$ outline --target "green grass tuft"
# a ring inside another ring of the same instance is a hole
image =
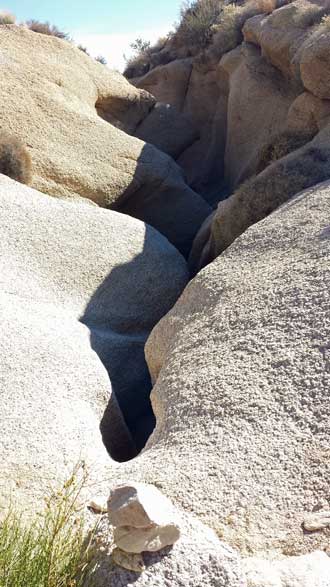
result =
[[[93,532],[86,538],[85,523],[80,504],[81,492],[86,479],[77,469],[71,477],[63,486],[60,491],[53,493],[45,502],[45,509],[31,521],[27,522],[11,508],[0,526],[0,587],[81,587],[90,572],[93,558],[92,553]]]

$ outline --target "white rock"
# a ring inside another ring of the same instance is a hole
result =
[[[125,553],[119,549],[115,549],[111,555],[105,548],[102,553],[93,573],[89,578],[85,587],[141,587],[246,587],[245,579],[241,566],[239,554],[221,542],[213,531],[191,516],[180,512],[180,524],[182,535],[180,539],[171,547],[155,553],[147,552],[143,554],[143,559],[137,555]],[[144,561],[145,569],[141,573],[142,560]]]
[[[87,504],[87,508],[91,510],[93,513],[98,514],[103,514],[107,513],[107,498],[104,496],[97,495],[92,498]]]
[[[282,560],[274,561],[269,561],[255,558],[243,560],[243,564],[246,574],[248,587],[330,587],[330,559],[324,552],[316,551],[310,554],[294,557],[288,557]]]
[[[138,528],[146,528],[152,525],[164,526],[169,525],[175,516],[175,511],[170,500],[166,497],[154,486],[143,483],[138,483],[134,482],[126,485],[119,486],[111,492],[108,502],[108,510],[110,522],[114,526],[128,526]]]
[[[178,524],[177,527],[174,523],[166,526],[150,526],[146,528],[137,528],[126,526],[116,528],[114,532],[114,540],[116,544],[120,549],[129,553],[156,552],[161,550],[166,547],[174,544],[180,537],[180,530]]]
[[[311,513],[305,516],[303,523],[304,529],[308,531],[316,531],[324,529],[330,526],[330,511],[318,511],[320,512]]]

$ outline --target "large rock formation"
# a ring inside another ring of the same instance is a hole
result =
[[[187,254],[197,229],[210,211],[206,203],[185,184],[181,170],[172,159],[152,146],[130,136],[153,110],[155,99],[148,93],[134,88],[120,74],[97,63],[73,45],[56,38],[40,34],[13,25],[0,27],[1,67],[3,71],[0,93],[1,127],[19,137],[28,145],[33,161],[33,188],[57,197],[84,197],[101,206],[123,211],[153,225],[183,252]]]
[[[1,454],[0,503],[8,505],[9,496],[20,497],[22,507],[44,494],[50,482],[70,474],[77,460],[85,460],[87,465],[93,465],[93,478],[106,481],[110,459],[103,445],[99,426],[104,413],[102,431],[106,445],[115,458],[128,458],[136,453],[136,445],[148,436],[149,392],[148,372],[143,357],[144,343],[151,328],[174,303],[186,283],[187,275],[186,264],[180,254],[155,230],[132,218],[83,204],[56,200],[1,176],[0,193],[1,255],[1,387],[1,423],[0,438]],[[114,393],[107,411],[112,385]]]
[[[329,397],[328,356],[329,322],[330,184],[325,184],[295,197],[268,218],[252,227],[190,283],[173,309],[154,329],[147,343],[146,354],[153,381],[152,403],[157,419],[156,428],[144,452],[136,461],[125,465],[120,473],[124,478],[140,478],[159,487],[178,504],[193,512],[216,530],[223,540],[247,554],[298,554],[328,547],[330,528],[308,533],[301,528],[306,515],[316,509],[329,511]]]
[[[226,208],[221,204],[210,230],[211,236],[206,248],[212,251],[209,260],[218,254],[251,224],[262,218],[299,191],[330,177],[327,150],[329,143],[324,141],[324,133],[319,141],[318,134],[330,121],[329,99],[328,50],[330,39],[329,25],[330,3],[317,0],[249,0],[238,6],[224,6],[219,22],[215,27],[208,48],[197,51],[196,46],[192,56],[183,58],[179,29],[159,54],[169,56],[170,62],[152,67],[152,58],[149,72],[134,82],[141,88],[147,89],[159,100],[167,100],[182,112],[190,116],[201,136],[179,156],[178,161],[185,171],[190,185],[212,203],[217,203],[238,188],[243,181],[259,175],[265,151],[272,152],[264,167],[285,156],[291,151],[297,151],[295,162],[289,165],[275,166],[269,173],[266,187],[264,178],[258,179],[244,192],[234,193],[233,200]],[[318,159],[317,171],[297,182],[297,177],[306,164],[306,152],[297,153],[299,148],[316,138],[310,146],[314,150],[314,159]],[[281,136],[296,132],[296,136],[281,153]],[[281,182],[281,200],[272,188],[279,174],[286,179]],[[260,207],[258,195],[253,201],[253,191],[257,193],[266,190],[265,205]],[[201,267],[207,256],[204,249],[198,261],[193,263],[193,271]],[[195,243],[193,257],[198,257]],[[179,74],[185,65],[185,76]],[[319,153],[319,142],[323,145]]]
[[[51,481],[66,476],[80,459],[92,466],[91,482],[100,481],[102,490],[144,482],[162,490],[174,502],[181,532],[168,540],[169,525],[151,515],[142,528],[131,517],[132,498],[128,494],[127,510],[114,535],[118,547],[111,557],[107,548],[112,535],[108,533],[92,578],[97,585],[195,587],[330,587],[329,570],[330,507],[329,494],[329,330],[330,183],[317,183],[330,178],[329,0],[253,0],[234,2],[225,0],[219,24],[212,28],[207,49],[181,45],[179,35],[173,35],[142,69],[134,87],[69,44],[13,26],[0,27],[0,66],[5,69],[0,91],[2,127],[25,141],[34,162],[33,187],[50,195],[79,201],[64,202],[0,178],[2,292],[0,296],[2,323],[0,393],[2,398],[0,507],[13,496],[22,500],[23,506],[39,499]],[[123,212],[156,226],[186,257],[189,252],[192,273],[211,263],[191,282],[173,308],[188,279],[185,260],[160,234],[142,222],[97,206]],[[145,554],[140,549],[153,550],[175,541],[173,548]],[[215,211],[190,188],[197,189],[212,205],[220,203]],[[143,448],[138,458],[120,465],[109,459],[129,460]],[[246,558],[242,569],[234,547]]]

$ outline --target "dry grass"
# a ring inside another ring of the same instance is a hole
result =
[[[48,22],[41,22],[37,20],[32,19],[27,21],[26,25],[31,31],[42,34],[50,36],[54,36],[63,40],[71,41],[71,39],[69,34],[59,29],[54,25],[52,25]]]
[[[5,175],[23,184],[30,184],[32,177],[32,164],[30,155],[25,146],[19,139],[8,133],[0,130],[0,173]]]
[[[287,130],[281,133],[276,136],[266,145],[261,149],[256,169],[256,175],[260,173],[269,165],[303,146],[313,139],[314,133],[299,131],[301,132]]]
[[[220,22],[213,27],[212,52],[216,54],[219,58],[227,52],[233,49],[242,41],[243,37],[241,30],[243,22],[244,7],[237,7],[233,5],[229,5],[223,10]]]
[[[227,52],[233,49],[243,41],[243,35],[242,30],[245,23],[248,19],[258,14],[269,14],[275,9],[277,4],[276,0],[249,0],[243,4],[238,6],[234,5],[225,6],[222,12],[218,23],[213,28],[213,36],[211,50],[213,54],[220,58]]]
[[[189,47],[198,47],[198,50],[201,50],[209,45],[212,39],[213,35],[212,27],[218,23],[223,9],[224,0],[195,0],[195,1],[185,2],[181,11],[181,19],[175,33],[176,38],[179,44]]]
[[[16,16],[11,13],[7,11],[0,11],[0,25],[11,24],[15,24],[16,20]]]
[[[76,46],[78,47],[77,48],[81,51],[85,53],[85,54],[89,56],[89,54],[87,49],[88,48],[80,44]]]
[[[80,505],[81,493],[87,478],[79,465],[73,474],[60,490],[53,493],[45,502],[45,509],[31,521],[27,522],[14,510],[10,509],[0,527],[0,587],[81,587],[92,569],[93,561],[93,552],[92,545],[94,532],[86,540],[85,524]]]
[[[167,38],[161,40],[153,47],[141,47],[127,63],[125,74],[129,78],[142,76],[156,65],[162,64],[161,60],[152,58],[157,51],[162,51],[167,45],[169,58],[165,63],[178,57],[196,56],[206,50],[210,51],[214,56],[219,58],[225,53],[235,48],[243,39],[242,28],[246,20],[257,14],[263,13],[267,14],[272,12],[279,3],[283,4],[286,0],[232,0],[228,3],[223,0],[191,0],[184,2],[181,12],[180,22],[176,26],[175,31],[169,34]]]

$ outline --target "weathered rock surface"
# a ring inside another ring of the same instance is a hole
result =
[[[252,0],[225,8],[221,20],[215,27],[210,46],[204,51],[195,47],[194,56],[182,60],[179,33],[170,38],[165,50],[171,54],[171,62],[152,69],[138,81],[138,85],[154,94],[158,101],[167,101],[191,117],[201,137],[184,151],[177,160],[184,170],[189,185],[213,205],[219,202],[244,180],[258,173],[258,158],[263,149],[279,134],[293,128],[298,132],[317,134],[329,119],[329,63],[328,49],[330,37],[328,20],[321,20],[330,14],[329,0],[277,0]],[[179,75],[184,65],[186,75]]]
[[[153,330],[146,347],[146,354],[153,381],[152,403],[157,419],[157,426],[144,451],[135,462],[125,464],[121,472],[122,477],[156,484],[175,503],[196,514],[216,530],[223,540],[249,554],[258,553],[263,556],[270,552],[298,554],[329,547],[330,528],[314,533],[303,532],[302,525],[305,515],[321,502],[324,510],[328,510],[330,465],[328,444],[329,428],[329,322],[330,185],[325,183],[297,196],[266,219],[252,227],[190,283],[173,309]]]
[[[260,559],[248,559],[244,561],[244,569],[246,573],[247,581],[247,587],[329,587],[330,583],[330,558],[323,552],[317,551],[313,553],[296,557],[287,557],[278,561],[268,561]]]
[[[306,40],[302,48],[300,63],[300,69],[302,81],[306,89],[319,98],[329,100],[330,98],[330,58],[328,49],[330,40],[330,30],[329,23],[320,26],[317,32]]]
[[[321,510],[317,512],[311,513],[305,516],[303,523],[304,529],[312,532],[322,530],[325,528],[330,527],[330,511]]]
[[[216,64],[209,67],[193,65],[192,59],[178,59],[170,63],[155,68],[138,81],[138,87],[150,90],[159,102],[167,103],[185,116],[192,120],[193,126],[198,132],[195,142],[187,146],[179,156],[178,162],[183,169],[190,185],[199,192],[206,196],[223,175],[223,167],[222,163],[224,154],[226,130],[226,110],[227,90],[224,80],[217,70]]]
[[[259,153],[262,147],[266,144],[286,126],[287,115],[290,107],[297,95],[290,87],[285,79],[260,53],[255,47],[244,43],[241,48],[241,62],[230,75],[227,117],[227,137],[225,157],[225,174],[229,187],[234,188],[244,180],[256,172]],[[256,133],[256,121],[258,121],[258,130]],[[224,59],[229,59],[227,54]]]
[[[108,478],[110,460],[103,445],[99,428],[103,416],[102,433],[109,449],[118,458],[136,454],[136,446],[118,408],[117,400],[125,413],[125,406],[129,405],[135,418],[143,418],[149,411],[149,387],[145,383],[148,373],[143,357],[143,348],[149,330],[174,303],[186,283],[187,273],[185,261],[165,239],[153,229],[136,220],[117,213],[82,204],[57,200],[1,176],[0,181],[0,217],[1,233],[0,258],[1,304],[0,380],[1,416],[0,443],[1,451],[0,504],[8,506],[9,496],[20,498],[22,506],[38,503],[38,497],[45,494],[50,483],[69,475],[77,461],[83,460],[93,468],[93,478],[102,484]],[[109,404],[111,389],[109,376],[114,390]],[[132,419],[132,432],[137,435]]]
[[[128,510],[119,511],[114,538],[120,549],[100,559],[96,572],[97,586],[184,587],[246,587],[237,554],[219,541],[219,537],[251,558],[244,562],[248,587],[330,587],[329,558],[325,552],[329,547],[329,328],[330,184],[314,186],[330,176],[329,21],[321,18],[330,12],[330,0],[255,1],[250,16],[232,12],[232,28],[217,32],[210,49],[193,57],[178,48],[177,59],[164,51],[153,63],[159,65],[138,81],[139,90],[65,42],[13,26],[0,27],[1,126],[26,142],[34,163],[33,187],[53,196],[79,200],[62,203],[0,177],[1,278],[0,309],[3,335],[0,347],[1,450],[0,509],[14,495],[24,506],[36,503],[51,483],[68,475],[79,459],[92,466],[92,481],[122,483],[132,479],[159,486],[174,503],[211,525],[218,536],[186,513],[173,522],[164,505],[153,507],[153,497],[123,500]],[[144,344],[151,329],[174,303],[188,280],[185,261],[157,232],[142,223],[86,203],[122,211],[156,227],[187,256],[196,235],[190,258],[192,272],[226,251],[194,279],[170,313],[154,328],[145,349],[154,386],[151,397],[158,424],[140,458],[120,467],[109,459],[100,436],[115,459],[122,460],[136,456],[154,426],[149,400],[150,379],[144,358]],[[166,153],[174,157],[185,172],[189,184],[213,204],[237,189],[210,217],[211,208],[184,182],[182,171]],[[282,147],[290,132],[301,137]],[[308,192],[288,198],[313,185]],[[104,511],[95,501],[95,511]]]
[[[304,132],[309,131],[315,135],[330,122],[330,100],[321,100],[309,92],[304,92],[298,96],[296,100],[292,104],[289,110],[287,118],[287,124],[288,130]]]
[[[108,552],[101,554],[97,566],[88,586],[111,587],[219,587],[247,587],[241,567],[239,555],[233,550],[219,541],[214,532],[190,516],[182,513],[180,521],[182,536],[174,545],[156,553],[143,553],[143,559],[135,555],[124,553],[117,549],[112,553]],[[125,570],[122,565],[135,568],[136,572]]]
[[[268,15],[257,15],[247,21],[243,28],[243,32],[245,40],[256,44],[261,48],[262,52],[272,65],[284,75],[289,81],[301,86],[300,67],[300,49],[314,27],[320,24],[322,18],[329,9],[327,1],[297,0],[288,3]]]
[[[119,567],[126,570],[131,571],[135,573],[140,573],[145,570],[145,566],[143,558],[141,553],[128,553],[116,547],[112,552],[112,562]]]
[[[144,141],[151,143],[174,158],[176,158],[200,136],[191,118],[182,114],[169,104],[157,103],[146,119],[140,124],[136,130],[135,135]]]
[[[198,233],[192,251],[195,259],[198,255],[196,249],[200,246],[200,262],[210,254],[209,261],[223,251],[241,234],[250,226],[264,218],[295,194],[318,183],[327,180],[330,176],[330,126],[329,124],[319,132],[314,139],[302,147],[272,162],[260,173],[242,184],[227,200],[220,202],[211,223],[205,222],[200,231],[205,233],[205,226],[210,226],[210,236],[208,241],[202,240]]]
[[[182,171],[170,157],[123,131],[132,133],[153,108],[155,100],[151,95],[132,86],[120,74],[97,63],[72,45],[57,38],[32,32],[13,25],[0,27],[1,67],[3,71],[0,93],[1,126],[23,140],[29,148],[33,163],[33,188],[57,197],[84,197],[103,207],[115,208],[149,223],[161,232],[186,255],[189,251],[193,237],[210,210],[206,203],[184,183]]]
[[[189,86],[189,82],[192,71],[192,59],[179,59],[165,65],[157,67],[141,78],[138,82],[137,87],[144,89],[149,88],[150,93],[156,96],[157,100],[166,104],[170,104],[179,111],[183,110],[186,94]]]

